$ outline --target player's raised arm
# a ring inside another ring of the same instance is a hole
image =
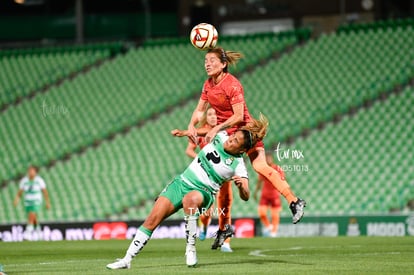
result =
[[[249,179],[238,176],[233,176],[233,178],[232,178],[236,186],[238,187],[239,193],[240,198],[245,201],[248,201],[250,196],[250,192],[248,184],[248,180]]]
[[[208,102],[205,100],[201,98],[200,98],[198,103],[197,106],[193,112],[191,119],[188,125],[188,135],[191,136],[195,137],[197,135],[197,131],[195,127],[198,122],[203,115],[205,111],[206,111],[208,106]]]

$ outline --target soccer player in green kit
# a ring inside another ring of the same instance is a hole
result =
[[[44,180],[38,175],[38,168],[32,165],[28,169],[28,174],[20,182],[19,186],[19,190],[14,200],[14,206],[16,207],[18,204],[21,196],[23,195],[24,201],[25,210],[27,214],[28,220],[25,232],[25,238],[31,240],[37,240],[41,238],[40,234],[41,228],[38,219],[38,214],[40,209],[42,205],[43,197],[44,197],[46,204],[46,208],[49,209],[50,207],[50,202],[49,197]],[[33,238],[33,233],[35,231],[36,234]]]
[[[185,215],[187,245],[186,250],[186,264],[194,267],[197,263],[196,249],[195,245],[198,215],[204,209],[208,209],[215,199],[215,195],[225,181],[232,180],[238,188],[240,198],[247,201],[250,195],[248,184],[248,177],[242,154],[253,148],[258,141],[262,140],[266,133],[268,125],[267,119],[262,114],[259,120],[253,120],[229,136],[224,131],[219,133],[216,137],[201,150],[185,171],[164,188],[157,199],[151,212],[145,221],[138,229],[124,257],[106,266],[110,269],[128,269],[132,260],[143,248],[147,243],[156,227],[165,219],[172,214],[183,208]]]

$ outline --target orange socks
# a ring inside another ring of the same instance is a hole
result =
[[[260,173],[262,175],[267,178],[280,193],[285,197],[289,204],[292,202],[296,202],[297,201],[297,197],[295,196],[286,180],[282,179],[279,173],[274,169],[268,165],[267,165],[266,161],[258,158],[256,158],[253,162],[253,166],[256,172]]]
[[[200,215],[199,218],[201,222],[205,229],[210,223],[211,221],[211,212],[209,211],[206,212],[208,213]]]
[[[260,218],[262,224],[267,228],[271,225],[270,224],[269,220],[267,216],[267,206],[259,206],[258,209],[259,218]]]
[[[272,224],[273,225],[272,232],[275,233],[278,231],[278,227],[280,222],[280,217],[279,213],[280,209],[276,208],[271,208]]]
[[[231,182],[227,182],[222,185],[222,186],[218,194],[217,204],[219,209],[218,211],[219,215],[218,220],[219,218],[219,228],[220,230],[224,230],[224,226],[227,224],[231,224],[231,209],[233,198]]]

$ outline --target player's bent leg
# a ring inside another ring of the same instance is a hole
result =
[[[212,245],[212,249],[216,249],[220,247],[221,248],[224,242],[229,238],[234,235],[234,231],[231,225],[231,210],[233,199],[232,189],[231,182],[226,182],[221,187],[217,197],[217,203],[219,211],[219,218],[218,216],[219,224],[219,229],[216,234],[216,237]],[[228,250],[224,252],[232,252],[232,251],[228,242],[228,248],[230,249],[223,248],[223,250]]]
[[[271,208],[272,224],[272,230],[270,234],[271,237],[276,237],[280,221],[280,214],[281,208],[279,207],[273,207]]]
[[[231,224],[231,209],[233,201],[233,197],[232,188],[231,182],[225,182],[220,189],[217,196],[218,215],[219,225],[219,229],[224,230],[226,224]]]
[[[174,206],[170,200],[166,197],[162,196],[158,197],[155,203],[153,208],[143,224],[144,227],[150,230],[155,230],[156,227],[166,218],[172,214],[176,212],[176,210]]]
[[[253,167],[256,172],[259,173],[268,179],[273,185],[286,199],[290,203],[297,200],[296,196],[293,193],[287,181],[283,180],[280,175],[277,171],[267,164],[266,159],[265,152],[263,148],[257,148],[255,153],[249,154],[250,159]]]
[[[300,221],[304,214],[304,208],[306,205],[305,201],[295,196],[289,185],[286,180],[282,179],[280,174],[274,169],[267,164],[266,159],[264,148],[256,148],[256,151],[251,153],[249,151],[249,157],[252,163],[254,170],[262,175],[267,178],[280,193],[285,197],[289,204],[289,207],[291,211],[293,216],[291,221],[295,224]]]
[[[176,210],[173,204],[168,198],[160,196],[156,201],[153,208],[151,212],[147,218],[142,225],[138,228],[133,240],[132,240],[124,258],[118,260],[106,266],[109,269],[129,269],[133,257],[134,257],[142,250],[149,240],[151,236],[154,229],[166,218],[175,212]]]
[[[186,240],[187,240],[186,251],[185,256],[186,254],[186,262],[187,266],[192,267],[194,267],[197,263],[196,247],[195,247],[197,228],[197,216],[195,215],[186,215],[185,218]]]
[[[200,240],[202,241],[206,239],[207,235],[207,230],[209,223],[210,225],[211,219],[211,209],[213,208],[210,208],[207,212],[201,215],[200,216],[199,218],[201,223],[202,229],[200,232],[199,237]]]
[[[195,245],[196,241],[197,225],[198,213],[200,213],[199,209],[202,207],[204,199],[203,194],[198,191],[193,190],[187,193],[184,197],[182,201],[183,205],[183,209],[185,214],[186,242],[187,240],[186,251],[186,264],[190,267],[194,267],[197,263],[196,249]]]
[[[302,199],[298,198],[296,202],[291,202],[289,206],[293,216],[292,218],[292,222],[295,224],[299,222],[302,218],[304,214],[304,207],[306,207],[306,201]]]
[[[264,205],[259,205],[258,208],[258,212],[259,218],[263,226],[262,232],[263,236],[267,236],[270,235],[271,230],[273,229],[268,218],[267,213],[268,206]]]
[[[264,205],[259,205],[258,210],[259,217],[264,227],[268,228],[270,226],[270,222],[267,216],[267,211],[268,207]]]
[[[26,206],[27,220],[27,224],[24,233],[24,239],[26,240],[33,241],[31,240],[36,240],[38,239],[34,237],[34,231],[36,224],[36,211],[35,213],[36,207],[32,206],[28,206],[27,208]]]

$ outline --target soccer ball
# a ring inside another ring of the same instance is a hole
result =
[[[193,46],[201,50],[207,50],[215,47],[216,44],[218,39],[218,33],[216,29],[213,25],[206,23],[201,23],[193,27],[190,34],[190,40]]]

